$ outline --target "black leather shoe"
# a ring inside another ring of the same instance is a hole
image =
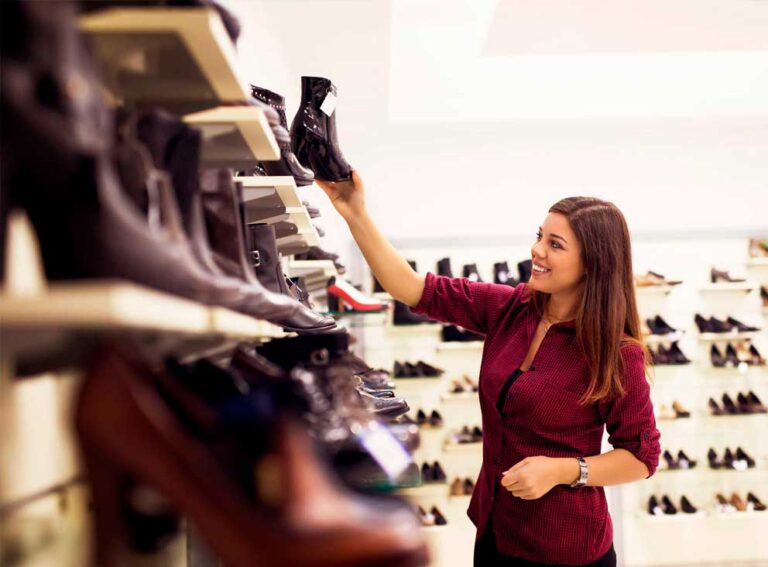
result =
[[[665,450],[662,455],[667,464],[667,468],[670,470],[677,470],[679,467],[679,465],[672,454],[667,450]]]
[[[299,187],[310,185],[314,182],[314,175],[312,171],[301,164],[293,152],[290,142],[280,142],[281,158],[276,161],[265,161],[260,163],[268,176],[292,176]],[[282,96],[267,89],[251,85],[252,94],[255,98],[268,105],[278,113],[282,127],[288,130],[285,108],[285,100]]]
[[[507,261],[494,263],[494,283],[505,285],[515,286],[520,282],[511,274]]]
[[[475,263],[463,265],[463,277],[468,279],[474,282],[483,282],[483,281],[479,274],[477,266]]]
[[[453,278],[454,277],[452,271],[451,265],[450,258],[446,257],[441,259],[437,262],[437,275]]]
[[[483,341],[484,337],[483,335],[467,330],[458,327],[454,325],[444,325],[441,330],[442,342],[464,342]]]
[[[696,507],[691,504],[687,497],[683,495],[680,502],[680,507],[682,512],[688,514],[694,514],[698,511]]]
[[[419,324],[428,323],[431,321],[426,315],[414,313],[408,305],[398,301],[394,301],[393,324],[397,326],[415,325]]]
[[[766,505],[761,502],[752,492],[748,492],[747,497],[747,502],[752,504],[755,511],[766,511]]]
[[[691,362],[680,349],[677,341],[674,341],[667,352],[670,362],[677,365],[689,364]]]
[[[740,333],[753,332],[757,332],[761,330],[758,327],[750,326],[742,323],[734,318],[729,316],[726,321],[726,323],[731,325],[731,328],[735,330]]]
[[[532,270],[532,260],[528,259],[518,263],[517,268],[518,266],[519,280],[521,283],[530,281]]]
[[[750,468],[754,468],[756,464],[755,460],[746,453],[741,447],[737,447],[735,455],[735,459],[746,462],[749,469]]]
[[[664,514],[669,515],[673,515],[679,513],[676,507],[668,497],[669,496],[663,495],[661,504]]]
[[[710,348],[710,359],[713,367],[720,368],[725,367],[726,363],[726,359],[714,343]]]
[[[435,525],[440,526],[447,525],[448,522],[441,512],[438,510],[436,506],[433,506],[430,511],[433,516],[435,520]]]
[[[290,132],[292,148],[294,153],[303,166],[310,168],[319,180],[336,182],[351,179],[352,168],[345,159],[339,147],[336,123],[336,87],[326,78],[302,76],[302,95],[300,107],[292,123]]]
[[[711,468],[717,470],[725,467],[724,461],[718,458],[717,454],[712,447],[708,451],[707,456],[710,469]]]
[[[254,267],[257,278],[266,288],[274,293],[290,296],[285,275],[283,274],[276,243],[274,228],[270,225],[253,223],[248,225],[249,237],[249,250],[254,260]],[[325,316],[313,311],[303,304],[300,309],[290,317],[279,321],[280,325],[287,331],[302,333],[327,332],[337,328],[335,321],[332,317]]]
[[[651,515],[663,515],[664,512],[658,501],[656,497],[652,495],[649,499],[648,504],[648,513]]]
[[[683,450],[679,450],[677,457],[677,461],[679,468],[684,469],[690,469],[696,467],[697,461],[691,459],[687,456]]]
[[[739,409],[727,393],[722,395],[722,401],[725,412],[731,415],[736,415],[740,413]]]

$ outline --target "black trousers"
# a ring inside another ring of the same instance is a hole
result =
[[[496,544],[495,535],[490,521],[482,536],[475,542],[474,557],[474,567],[505,567],[509,566],[520,567],[557,567],[556,564],[541,563],[513,557],[502,554],[498,551]],[[596,561],[584,566],[585,567],[616,567],[617,563],[617,558],[613,545],[608,552]]]

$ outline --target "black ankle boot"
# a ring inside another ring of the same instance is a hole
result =
[[[301,164],[292,150],[290,142],[280,142],[281,158],[277,161],[265,161],[260,164],[268,176],[292,176],[299,187],[313,184],[314,176],[312,171]],[[288,128],[285,110],[285,99],[281,95],[255,85],[251,85],[253,96],[273,108],[279,114],[281,127]]]
[[[346,161],[339,147],[336,125],[335,111],[336,89],[329,79],[303,76],[302,81],[302,97],[299,109],[292,123],[290,132],[292,149],[301,164],[313,171],[317,179],[327,181],[341,181],[351,179],[352,168]]]
[[[530,280],[532,271],[532,260],[525,260],[517,264],[519,275],[519,282],[527,282]]]
[[[447,258],[440,259],[437,263],[437,275],[453,278],[453,274],[452,272],[450,258],[446,257]]]
[[[285,276],[282,270],[276,243],[274,228],[270,225],[253,223],[248,225],[248,248],[254,260],[255,273],[260,282],[269,290],[286,296],[290,296]],[[336,329],[335,320],[331,317],[325,316],[315,312],[302,304],[295,314],[279,322],[285,330],[303,333],[325,332]]]
[[[512,276],[506,261],[494,264],[494,283],[505,285],[515,286],[519,283],[517,279]]]

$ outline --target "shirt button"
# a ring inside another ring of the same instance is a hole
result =
[[[649,432],[645,432],[644,434],[644,438],[647,442],[650,438],[650,434]]]

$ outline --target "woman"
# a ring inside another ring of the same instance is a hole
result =
[[[431,317],[486,335],[480,374],[480,401],[483,418],[483,463],[468,512],[477,529],[475,565],[616,565],[612,528],[603,487],[641,480],[654,474],[661,451],[646,374],[649,357],[642,341],[633,283],[630,237],[624,217],[614,205],[594,198],[576,197],[561,200],[550,209],[531,249],[533,272],[530,282],[514,287],[415,273],[379,231],[366,211],[363,183],[355,171],[351,182],[319,183],[348,224],[375,277],[394,298]],[[601,454],[601,441],[605,426],[613,450]]]

